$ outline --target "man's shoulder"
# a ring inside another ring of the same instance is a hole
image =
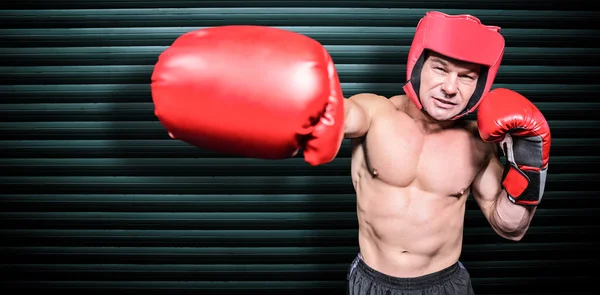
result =
[[[463,119],[459,119],[459,122],[454,126],[461,128],[465,133],[469,134],[469,138],[477,144],[485,143],[481,140],[478,129],[476,121],[472,120]]]
[[[412,103],[408,97],[407,95],[403,94],[401,95],[395,95],[389,98],[389,100],[394,106],[396,110],[406,113],[407,109],[407,104]]]
[[[480,138],[478,128],[477,122],[476,120],[458,119],[461,120],[461,127],[465,129],[466,131],[470,133],[474,136],[478,138]]]
[[[365,93],[359,93],[351,95],[348,99],[355,101],[367,103],[375,103],[389,100],[388,98],[382,95],[377,94],[373,93],[363,92]]]
[[[460,119],[462,120],[461,124],[465,131],[469,134],[472,141],[477,149],[487,154],[493,154],[496,152],[497,146],[495,143],[483,141],[480,135],[477,122],[476,120]]]
[[[385,96],[373,93],[360,93],[352,95],[348,98],[356,103],[369,110],[369,113],[374,114],[396,109],[397,107],[394,97],[390,98]]]

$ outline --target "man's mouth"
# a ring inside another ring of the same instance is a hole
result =
[[[456,105],[458,104],[451,101],[444,99],[436,97],[433,97],[434,100],[437,101],[437,105],[443,108],[451,108]]]

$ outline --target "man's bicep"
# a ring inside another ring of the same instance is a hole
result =
[[[474,198],[488,219],[489,219],[494,204],[502,192],[503,190],[501,183],[504,168],[498,156],[497,152],[490,152],[482,168],[476,177],[471,187]]]
[[[345,100],[344,105],[345,111],[344,134],[345,138],[354,138],[364,136],[370,127],[371,119],[377,111],[380,108],[385,104],[389,103],[385,97],[369,93],[362,93],[353,96]]]

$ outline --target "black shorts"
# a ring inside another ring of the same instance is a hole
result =
[[[422,276],[413,278],[401,278],[389,276],[373,269],[364,262],[359,254],[353,262],[349,269],[347,277],[348,282],[347,295],[390,295],[451,294],[470,295],[474,294],[469,273],[460,262],[440,271]]]

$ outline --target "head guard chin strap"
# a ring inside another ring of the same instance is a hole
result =
[[[408,55],[406,82],[403,88],[407,95],[419,109],[424,110],[419,97],[420,77],[427,49],[457,60],[474,63],[481,65],[481,70],[476,88],[465,109],[455,116],[453,120],[460,118],[474,111],[478,106],[483,96],[489,92],[496,76],[504,54],[505,41],[500,33],[500,27],[483,25],[479,19],[470,15],[450,15],[435,11],[430,11],[420,20]]]

